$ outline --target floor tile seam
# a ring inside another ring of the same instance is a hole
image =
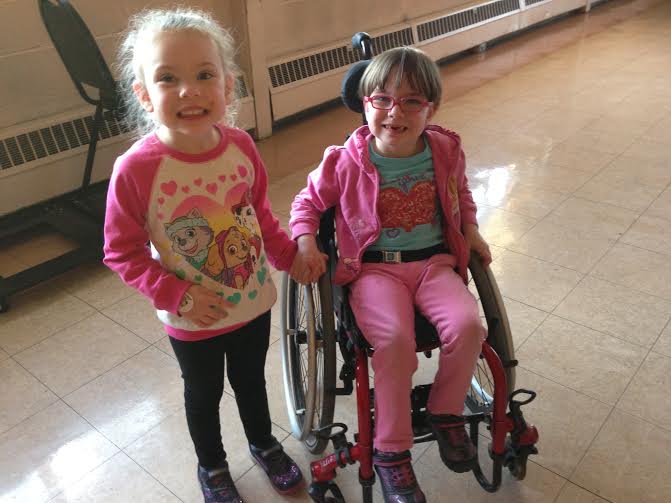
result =
[[[70,487],[74,486],[81,482],[89,475],[116,456],[122,454],[143,471],[157,483],[176,498],[177,501],[184,503],[185,502],[166,486],[157,479],[149,472],[140,465],[131,457],[121,449],[120,450],[108,458],[75,481],[71,481],[68,485]],[[47,503],[54,501],[58,497],[66,492],[67,487],[64,488],[48,500]]]
[[[53,406],[58,402],[62,402],[64,401],[49,389],[55,398],[47,404],[38,410],[35,411],[26,416],[17,423],[11,426],[5,430],[0,432],[0,437],[2,437],[13,430],[21,425],[25,422],[29,420]]]
[[[671,433],[671,428],[662,426],[655,423],[651,420],[643,417],[639,414],[620,407],[619,406],[623,398],[631,386],[633,382],[641,370],[646,361],[647,361],[650,354],[653,353],[652,348],[650,348],[642,359],[636,370],[632,375],[627,384],[625,388],[618,398],[614,405],[614,408],[628,413],[646,422],[664,430]],[[671,358],[661,355],[664,358],[668,358],[671,362]]]
[[[140,339],[141,341],[145,342],[149,345],[153,345],[158,342],[160,342],[167,333],[163,333],[163,335],[157,340],[152,342],[146,339],[134,330],[132,328],[128,327],[117,320],[113,318],[102,310],[98,310],[99,314],[107,319],[116,325],[134,335]],[[141,301],[145,301],[142,298]]]
[[[641,349],[650,350],[661,334],[661,332],[657,335],[655,341],[650,346],[631,341],[626,339],[619,335],[604,331],[590,326],[562,315],[557,314],[554,312],[549,314],[550,315],[563,320],[598,333],[603,336],[611,337]]]
[[[185,406],[181,404],[178,408],[168,414],[162,419],[145,432],[138,437],[134,439],[126,445],[122,447],[119,447],[119,450],[138,464],[141,464],[132,455],[127,449],[131,449],[133,445],[134,445],[153,432],[159,428],[166,422],[171,419],[175,416],[179,414],[185,414]],[[100,434],[104,436],[103,433],[96,429]],[[92,425],[93,429],[96,427]],[[108,441],[113,442],[108,439]]]
[[[80,386],[73,390],[68,392],[61,396],[57,395],[64,401],[72,395],[82,389],[86,386],[103,377],[109,374],[116,369],[122,365],[145,351],[146,351],[154,347],[149,343],[147,346],[118,362],[108,369],[96,376],[81,384]],[[166,354],[157,348],[154,348],[162,354]]]
[[[574,482],[574,476],[578,473],[578,469],[587,456],[599,436],[612,416],[613,412],[615,409],[615,405],[610,405],[611,408],[598,429],[584,450],[568,477],[567,477],[569,481],[590,492],[594,492],[593,491]]]
[[[659,424],[648,418],[644,417],[638,413],[621,407],[617,405],[613,407],[618,411],[628,414],[641,421],[644,422],[653,427],[671,435],[671,429],[670,427]]]
[[[556,378],[544,375],[540,373],[540,371],[535,370],[525,367],[522,363],[518,363],[519,367],[525,371],[535,375],[556,385],[564,389],[569,390],[581,396],[581,397],[590,399],[608,407],[612,410],[616,406],[612,403],[607,402],[593,395],[588,394],[585,392],[563,383],[558,381]]]
[[[600,281],[604,281],[614,286],[621,288],[628,288],[633,291],[637,293],[641,293],[648,296],[653,297],[658,300],[662,300],[666,302],[671,302],[671,298],[663,297],[654,294],[622,283],[618,283],[610,279],[595,275],[593,271],[585,275],[591,278],[596,279]],[[644,248],[639,248],[633,245],[626,243],[615,243],[617,244],[621,244],[625,246],[629,246],[632,248],[636,248],[640,250],[649,252],[651,251]],[[663,254],[658,253],[659,256]],[[613,244],[613,249],[615,246]]]
[[[98,464],[90,469],[75,480],[69,481],[71,486],[84,479],[88,475],[103,465],[119,453],[124,451],[117,445],[103,434],[83,416],[70,406],[68,403],[61,399],[58,400],[60,401],[78,417],[83,421],[94,431],[113,446],[116,450],[114,453],[104,459]],[[51,501],[56,497],[64,492],[66,488],[64,488],[48,500],[46,501]]]
[[[606,503],[618,503],[613,500],[611,500],[602,495],[595,492],[575,482],[574,482],[567,478],[565,483],[560,489],[559,493],[553,501],[553,503],[557,503],[559,500],[565,487],[566,487],[570,484],[575,486],[601,499]]]
[[[549,260],[531,255],[511,249],[506,246],[501,246],[494,243],[495,245],[505,249],[506,251],[542,262],[571,272],[580,274],[582,278],[583,277],[588,275],[581,271],[559,264],[552,262]],[[530,307],[546,312],[548,312],[547,310],[537,306],[530,305]],[[532,228],[527,231],[519,237],[525,237],[523,236],[537,225],[536,223]],[[524,302],[509,296],[513,300],[517,302],[524,303]],[[561,299],[560,304],[564,299],[565,297]],[[556,306],[551,309],[555,310]]]
[[[18,355],[46,341],[46,340],[67,330],[78,324],[87,320],[100,313],[96,308],[90,306],[94,311],[82,318],[71,322],[53,332],[36,342],[17,351],[12,354],[0,341],[0,349],[2,349],[11,357]],[[2,315],[0,313],[0,318]]]

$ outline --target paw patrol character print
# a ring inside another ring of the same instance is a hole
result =
[[[247,190],[242,196],[240,202],[232,206],[231,210],[234,215],[237,226],[248,230],[252,234],[256,234],[255,227],[256,216],[253,208],[250,202],[251,198],[251,194]]]
[[[171,243],[174,251],[185,258],[196,269],[201,270],[207,260],[208,254],[208,249],[214,238],[214,232],[207,221],[202,215],[198,209],[194,207],[187,215],[178,217],[171,222],[165,224],[165,232]]]
[[[216,246],[211,247],[205,268],[206,274],[221,283],[232,288],[241,289],[245,288],[254,269],[248,240],[238,227],[234,226],[220,232],[215,239]]]

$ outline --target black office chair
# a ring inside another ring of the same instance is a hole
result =
[[[103,227],[107,186],[107,180],[91,185],[91,176],[100,132],[107,116],[114,113],[117,118],[122,115],[117,85],[104,59],[94,38],[82,19],[67,0],[38,0],[39,11],[51,39],[81,97],[96,108],[93,117],[85,119],[89,133],[83,144],[89,143],[81,186],[71,192],[0,217],[0,241],[6,244],[26,239],[39,234],[45,230],[56,231],[78,244],[77,248],[8,277],[0,277],[0,313],[9,308],[8,297],[14,293],[26,289],[54,276],[62,273],[82,263],[102,258]],[[122,119],[119,124],[123,132],[127,131]]]
[[[120,102],[117,85],[105,61],[93,36],[82,19],[72,6],[68,0],[38,0],[40,12],[45,26],[74,84],[82,98],[88,103],[96,107],[91,132],[85,168],[81,189],[86,189],[89,185],[101,125],[104,119],[103,114],[105,109],[113,113],[120,111]],[[97,98],[90,95],[84,85],[98,90]]]

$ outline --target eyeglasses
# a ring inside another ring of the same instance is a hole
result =
[[[410,113],[414,113],[419,112],[431,104],[433,102],[414,97],[407,97],[397,99],[391,96],[379,94],[378,95],[366,96],[364,97],[364,101],[370,103],[373,108],[380,110],[390,110],[394,108],[397,104],[403,112]]]

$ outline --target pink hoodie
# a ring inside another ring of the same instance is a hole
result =
[[[356,130],[343,146],[333,146],[326,149],[323,161],[308,177],[308,185],[296,197],[292,205],[290,227],[293,239],[303,234],[317,234],[321,214],[331,207],[336,207],[336,228],[339,256],[334,280],[338,284],[346,284],[354,280],[361,271],[361,257],[366,248],[377,240],[381,231],[380,222],[376,211],[379,188],[379,173],[369,158],[368,145],[373,136],[366,125]],[[424,130],[432,152],[435,179],[444,219],[444,237],[451,253],[457,257],[457,270],[466,282],[469,253],[467,244],[461,231],[464,223],[477,224],[476,209],[465,174],[465,159],[459,135],[432,124]]]

